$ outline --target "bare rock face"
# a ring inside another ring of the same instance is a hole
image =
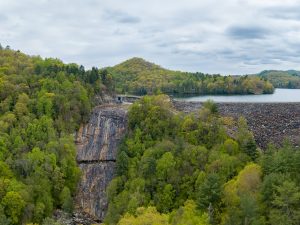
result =
[[[120,107],[114,106],[101,106],[96,108],[95,108],[88,124],[80,128],[78,133],[76,142],[78,151],[77,156],[77,162],[96,161],[111,161],[116,160],[117,146],[124,134],[126,127],[126,110]]]
[[[103,105],[95,108],[88,123],[80,128],[77,134],[76,140],[77,150],[77,160],[82,172],[82,177],[79,186],[76,201],[76,206],[80,212],[82,212],[92,217],[96,221],[102,221],[105,215],[108,206],[108,202],[106,194],[106,189],[109,183],[113,178],[115,170],[115,164],[117,152],[117,148],[126,131],[127,123],[127,109],[121,105]]]
[[[114,175],[115,167],[115,162],[111,161],[96,163],[88,164],[79,164],[83,174],[80,184],[79,193],[77,197],[79,206],[81,211],[89,215],[97,221],[102,221],[105,215],[106,210],[108,206],[108,203],[106,193],[106,188],[108,184],[112,179]]]

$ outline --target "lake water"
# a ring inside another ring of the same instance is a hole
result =
[[[178,100],[190,101],[203,102],[209,100],[209,99],[214,101],[215,102],[258,102],[262,103],[275,102],[300,102],[300,89],[276,89],[274,93],[273,94],[255,95],[206,95],[189,97],[185,97],[175,98]]]

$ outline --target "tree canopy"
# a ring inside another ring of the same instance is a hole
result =
[[[101,74],[97,68],[85,71],[83,67],[76,64],[64,64],[61,60],[51,58],[43,59],[37,56],[31,57],[20,52],[6,48],[0,50],[0,224],[25,224],[31,222],[40,223],[47,217],[52,216],[53,209],[60,208],[68,212],[72,211],[73,205],[73,198],[80,172],[76,162],[76,150],[74,142],[74,133],[79,127],[81,123],[86,122],[89,117],[90,111],[93,106],[94,95],[100,95],[103,90],[108,91],[109,87],[104,85]],[[109,84],[106,77],[105,83]]]
[[[183,114],[176,111],[172,106],[170,99],[165,95],[147,96],[132,105],[129,112],[129,129],[128,134],[119,150],[117,161],[118,174],[111,182],[108,189],[109,208],[105,220],[106,224],[208,224],[215,225],[219,224],[252,225],[299,224],[300,181],[299,150],[287,144],[278,150],[271,146],[263,152],[257,148],[252,134],[249,130],[245,118],[240,118],[236,123],[236,131],[234,138],[227,135],[227,121],[219,115],[216,107],[213,102],[207,102],[200,111],[189,114]]]
[[[271,83],[264,79],[256,76],[222,76],[218,74],[213,75],[200,73],[201,72],[193,73],[168,70],[139,58],[132,58],[118,65],[105,69],[112,75],[117,93],[127,93],[140,95],[160,93],[173,94],[258,94],[273,93],[274,89]]]

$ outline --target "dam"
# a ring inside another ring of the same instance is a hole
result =
[[[95,222],[102,222],[108,207],[108,201],[106,191],[108,185],[115,175],[115,164],[118,146],[122,139],[126,135],[128,120],[128,102],[134,102],[135,98],[129,98],[126,103],[126,97],[122,96],[122,102],[118,102],[113,104],[106,104],[95,107],[87,124],[82,125],[76,136],[77,154],[77,161],[82,173],[82,177],[79,186],[78,194],[76,198],[76,205],[77,211],[84,213]],[[285,137],[289,137],[291,143],[296,146],[299,146],[300,140],[300,103],[216,103],[221,116],[229,117],[236,121],[241,116],[245,117],[248,122],[249,129],[253,132],[255,140],[261,149],[265,149],[270,142],[279,145],[284,141]],[[177,112],[185,112],[183,113],[197,112],[204,104],[200,102],[192,102],[172,100],[174,108]]]
[[[286,137],[294,146],[300,146],[300,103],[216,103],[221,116],[230,117],[236,120],[241,116],[245,117],[247,120],[249,128],[253,133],[258,146],[265,149],[270,142],[280,146]],[[172,101],[176,109],[187,113],[196,111],[201,108],[203,103],[198,102]]]

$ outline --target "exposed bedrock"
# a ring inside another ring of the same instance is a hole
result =
[[[300,103],[217,103],[221,115],[232,117],[236,119],[243,115],[247,119],[249,128],[253,133],[257,143],[260,147],[264,148],[271,142],[280,145],[285,138],[288,138],[295,146],[299,146],[300,140]],[[199,109],[203,105],[199,102],[194,102],[174,101],[174,105],[178,110],[186,112],[191,112]]]
[[[95,221],[103,221],[108,205],[106,193],[106,188],[113,177],[115,172],[115,163],[118,145],[126,133],[127,123],[127,104],[119,104],[117,105],[105,105],[97,107],[93,110],[89,122],[81,127],[78,132],[76,138],[77,152],[77,160],[82,172],[82,177],[79,186],[76,201],[76,205],[77,211],[91,218]],[[249,127],[253,132],[258,145],[264,148],[270,141],[279,145],[286,136],[290,138],[295,145],[299,145],[300,133],[300,103],[217,103],[221,115],[236,118],[243,116],[248,120]],[[200,102],[192,102],[174,101],[175,108],[179,111],[191,112],[197,110],[203,106]]]
[[[108,203],[106,195],[106,189],[109,183],[113,178],[115,170],[115,163],[117,152],[117,147],[126,132],[127,122],[127,113],[126,106],[116,105],[105,105],[94,108],[90,120],[87,124],[81,127],[76,136],[77,154],[77,160],[82,172],[82,177],[80,182],[76,199],[76,206],[79,211],[85,213],[96,221],[102,221],[105,215],[107,209]]]

